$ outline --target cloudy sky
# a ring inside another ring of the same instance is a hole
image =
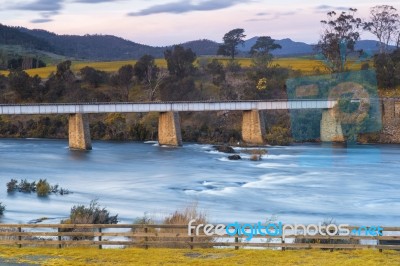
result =
[[[268,35],[276,39],[288,38],[309,43],[315,43],[318,39],[321,29],[319,21],[326,17],[326,12],[332,10],[345,10],[351,7],[359,9],[358,14],[361,18],[367,18],[370,7],[383,4],[391,5],[400,10],[400,0],[392,0],[381,1],[373,0],[330,0],[320,1],[310,0],[306,1],[290,0],[156,0],[11,0],[0,0],[0,23],[7,25],[44,29],[61,34],[113,34],[140,43],[152,45],[170,45],[192,40],[204,38],[220,42],[225,33],[234,28],[244,28],[248,37]],[[362,34],[363,39],[372,38],[367,34]]]

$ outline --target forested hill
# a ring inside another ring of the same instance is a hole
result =
[[[7,26],[0,24],[0,45],[18,45],[23,46],[30,49],[34,49],[52,52],[54,51],[54,47],[48,42],[44,39],[39,37],[32,36],[32,35],[25,32],[21,31],[21,28]]]
[[[156,57],[162,57],[165,49],[160,47],[153,47],[136,43],[117,37],[109,35],[86,35],[82,36],[76,35],[59,35],[42,30],[31,30],[24,28],[20,28],[20,31],[28,34],[37,38],[40,38],[50,43],[55,48],[55,53],[70,57],[91,60],[118,60],[138,58],[145,54],[150,54]]]
[[[76,35],[60,35],[43,30],[37,29],[33,30],[21,27],[11,27],[0,24],[0,45],[18,45],[28,48],[51,52],[68,57],[90,60],[114,60],[137,59],[146,54],[149,54],[157,58],[162,57],[165,50],[172,47],[154,47],[137,43],[118,37],[110,35],[86,35],[82,36]],[[180,44],[186,48],[190,48],[198,55],[215,55],[219,44],[215,42],[203,39]]]

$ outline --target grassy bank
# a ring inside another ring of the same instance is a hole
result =
[[[382,254],[375,250],[349,251],[336,251],[332,252],[316,250],[283,251],[263,250],[241,250],[237,251],[233,250],[190,250],[154,249],[145,250],[143,249],[125,249],[101,250],[94,248],[66,248],[62,249],[50,248],[28,248],[0,247],[0,263],[19,263],[47,265],[158,265],[271,265],[375,265],[400,265],[400,252],[392,251],[384,251]]]

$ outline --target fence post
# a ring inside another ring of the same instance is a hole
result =
[[[18,237],[18,241],[19,241],[18,247],[21,248],[22,246],[22,244],[20,242],[22,239],[21,235],[19,233]],[[18,232],[21,233],[22,232],[22,228],[20,227],[18,227]]]
[[[145,247],[146,251],[148,248],[147,241],[148,243],[148,238],[146,235],[145,240],[146,244]],[[147,235],[148,231],[148,229],[146,226],[144,229],[145,234]]]
[[[194,230],[195,229],[191,229],[191,234],[192,236],[190,238],[190,242],[193,243],[194,241],[194,236],[193,238]],[[193,244],[191,244],[190,247],[191,251],[193,248]]]
[[[282,244],[285,244],[285,240],[282,236]],[[283,245],[282,247],[282,251],[285,251],[286,249]]]
[[[62,240],[62,238],[60,234],[61,233],[61,229],[62,228],[58,227],[58,234],[59,232],[58,239],[59,243],[61,240]],[[60,250],[62,247],[61,243],[60,242],[59,244],[58,247]]]
[[[102,228],[98,228],[98,231],[100,234],[98,238],[98,241],[101,242],[102,241],[102,237],[101,232],[102,234]],[[99,245],[99,249],[102,249],[102,245],[100,243]]]
[[[236,234],[235,239],[235,243],[239,243],[239,238]],[[239,250],[239,246],[237,245],[235,245],[235,250]]]

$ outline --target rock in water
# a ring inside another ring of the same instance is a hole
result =
[[[227,153],[236,153],[234,149],[232,147],[225,145],[221,145],[219,146],[213,146],[213,148],[220,152]]]
[[[227,157],[229,158],[227,159],[232,160],[241,160],[241,157],[238,155],[232,155]]]

